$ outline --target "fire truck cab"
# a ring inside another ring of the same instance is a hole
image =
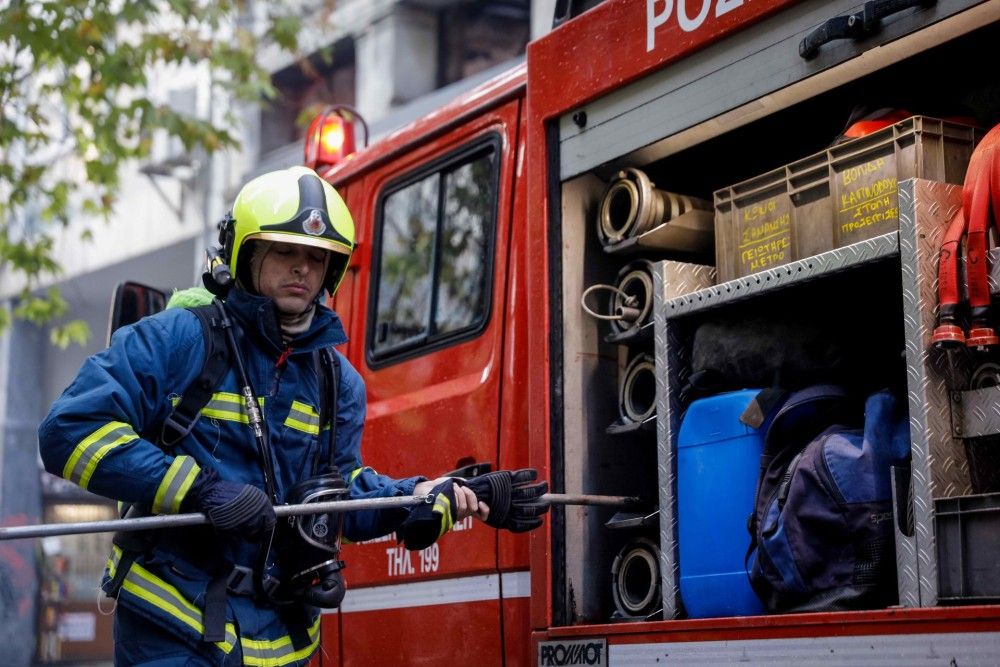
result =
[[[929,344],[934,322],[936,260],[948,214],[960,201],[964,162],[892,181],[893,206],[878,212],[892,227],[856,241],[825,246],[803,226],[786,254],[765,250],[741,265],[736,246],[721,245],[720,200],[747,212],[774,213],[770,191],[747,198],[755,177],[771,174],[796,204],[812,191],[794,189],[814,173],[799,161],[823,153],[829,172],[849,181],[878,158],[860,156],[838,172],[828,150],[857,109],[891,108],[930,118],[969,116],[985,128],[1000,121],[1000,72],[990,57],[1000,36],[1000,1],[605,0],[529,45],[527,62],[320,173],[340,191],[356,218],[358,246],[333,305],[351,337],[343,350],[368,385],[368,416],[363,447],[366,465],[393,476],[536,467],[556,492],[639,496],[649,501],[649,512],[623,520],[604,507],[554,507],[540,530],[518,536],[466,520],[425,551],[409,553],[391,537],[345,548],[349,592],[341,609],[324,615],[321,664],[637,664],[790,660],[995,665],[1000,659],[1000,595],[943,592],[939,558],[964,556],[940,551],[936,506],[973,493],[968,453],[951,417],[961,402],[940,371]],[[895,511],[898,606],[867,611],[688,619],[677,585],[676,437],[684,406],[678,391],[689,371],[692,331],[702,319],[795,311],[803,302],[823,303],[841,318],[865,312],[853,350],[878,341],[899,349],[899,363],[871,370],[907,387],[913,466],[898,473]],[[602,245],[600,216],[612,180],[629,169],[641,170],[655,185],[696,203],[691,230],[663,248],[651,239]],[[618,336],[579,304],[588,286],[611,283],[636,258],[649,262],[648,321],[641,336]],[[621,398],[628,368],[643,354],[648,372]],[[841,201],[827,183],[829,206]],[[647,551],[629,556],[637,539]]]

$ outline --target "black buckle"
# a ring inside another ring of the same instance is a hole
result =
[[[254,594],[254,580],[252,568],[236,565],[230,573],[227,582],[227,589],[231,594],[250,596]]]
[[[174,410],[164,421],[161,430],[160,440],[163,445],[172,446],[189,434],[200,416],[200,412],[195,413],[194,417],[190,419],[184,417],[178,412]],[[177,436],[171,439],[167,438],[168,429]]]
[[[262,586],[264,594],[267,599],[274,599],[281,585],[281,581],[275,577],[266,574],[262,579]]]

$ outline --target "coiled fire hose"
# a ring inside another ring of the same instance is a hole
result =
[[[636,260],[623,267],[617,276],[615,285],[599,283],[592,285],[585,290],[581,297],[581,306],[586,313],[597,319],[609,321],[614,334],[620,334],[640,328],[649,322],[652,313],[653,291],[652,264],[647,260]],[[593,292],[603,290],[611,292],[606,313],[599,313],[587,305],[587,299]]]
[[[619,408],[621,417],[624,422],[641,423],[655,414],[656,383],[655,361],[651,355],[644,353],[634,357],[627,366],[620,386],[619,399]]]
[[[612,567],[612,591],[615,607],[622,616],[630,618],[638,618],[647,617],[658,609],[661,603],[660,552],[658,546],[647,538],[635,538],[620,551],[614,560]]]
[[[598,236],[604,246],[617,244],[626,239],[640,235],[693,209],[712,210],[711,203],[701,199],[657,189],[644,172],[635,168],[627,168],[617,173],[609,182],[601,201],[597,222]]]

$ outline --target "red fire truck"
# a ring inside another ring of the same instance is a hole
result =
[[[527,48],[527,62],[339,162],[312,143],[310,161],[344,195],[358,226],[358,248],[334,304],[351,336],[344,352],[365,378],[369,394],[364,460],[379,471],[399,476],[489,465],[496,469],[537,468],[558,492],[642,496],[652,509],[625,518],[602,506],[553,508],[541,530],[518,536],[466,520],[426,551],[409,553],[392,538],[347,547],[349,593],[341,609],[324,616],[321,665],[458,664],[647,664],[819,662],[964,665],[1000,663],[1000,617],[994,564],[985,589],[954,587],[944,574],[982,561],[982,534],[944,540],[941,530],[959,530],[971,491],[968,438],[992,433],[974,417],[976,401],[995,402],[987,384],[945,382],[929,344],[934,324],[936,255],[948,216],[960,200],[963,164],[893,172],[886,208],[867,202],[864,220],[891,223],[858,240],[782,216],[775,185],[794,206],[811,198],[799,182],[814,175],[802,158],[821,156],[827,206],[842,212],[861,191],[837,190],[885,163],[879,153],[844,159],[829,148],[857,105],[893,107],[932,119],[980,110],[985,125],[1000,84],[995,54],[1000,34],[1000,0],[932,0],[608,0],[571,17]],[[868,611],[689,618],[677,589],[676,435],[682,407],[677,390],[690,366],[690,332],[701,317],[794,311],[801,299],[826,301],[849,317],[855,303],[891,315],[890,324],[859,322],[858,349],[877,337],[897,337],[905,356],[899,378],[908,388],[913,464],[895,476],[898,606]],[[637,258],[648,262],[641,296],[625,305],[650,312],[642,331],[614,331],[579,305],[588,286],[611,283]],[[795,229],[777,244],[724,246],[718,225],[725,205]],[[651,183],[677,195],[663,196],[664,207],[694,212],[627,238],[622,220],[635,218]],[[995,507],[976,514],[994,522],[984,535],[999,533]],[[637,379],[626,372],[644,363],[648,374]],[[882,132],[916,127],[911,119]],[[760,174],[772,178],[759,196]]]

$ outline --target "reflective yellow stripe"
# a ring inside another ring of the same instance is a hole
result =
[[[240,639],[244,665],[252,665],[258,667],[278,667],[308,658],[317,648],[320,636],[319,632],[321,616],[317,618],[308,631],[310,644],[295,652],[290,635],[271,640]]]
[[[138,439],[138,436],[129,424],[121,422],[109,422],[92,433],[78,444],[64,466],[63,477],[87,489],[91,478],[97,466],[106,454],[116,446]]]
[[[291,407],[290,412],[284,423],[285,426],[308,433],[312,435],[319,435],[319,430],[320,416],[316,410],[310,405],[297,401],[293,401]]]
[[[244,401],[244,398],[239,394],[227,392],[218,392],[213,394],[207,405],[201,409],[201,414],[210,417],[230,421],[236,421],[244,424],[249,423]]]
[[[244,400],[241,394],[229,392],[216,392],[205,406],[200,410],[200,414],[212,418],[228,421],[234,421],[247,424],[249,420],[246,412]],[[172,397],[171,402],[174,407],[180,402],[181,397]],[[264,397],[258,397],[258,404],[263,408],[265,401]]]
[[[122,589],[163,611],[193,629],[199,634],[204,634],[203,617],[202,612],[182,595],[177,588],[153,574],[137,563],[132,564],[122,584]],[[226,641],[214,643],[225,653],[230,653],[235,645],[237,638],[234,624],[227,622],[225,626]],[[120,549],[115,546],[109,564],[116,566],[121,556]],[[109,566],[109,573],[113,578],[114,570]]]
[[[438,536],[439,538],[452,528],[453,522],[451,511],[451,504],[449,498],[441,492],[436,497],[434,505],[434,511],[442,513],[441,528]]]
[[[174,514],[178,513],[182,501],[200,470],[193,458],[183,455],[175,458],[168,469],[157,490],[153,503],[152,509],[154,513],[163,514],[169,513]]]
[[[114,578],[122,553],[122,550],[113,544],[112,548],[112,552],[109,556],[108,560],[106,564],[106,568],[109,577]]]
[[[374,473],[376,472],[370,467],[360,467],[355,469],[349,473],[347,481],[349,486],[364,470],[368,470]],[[353,543],[350,539],[346,537],[342,537],[342,543],[348,544]]]

